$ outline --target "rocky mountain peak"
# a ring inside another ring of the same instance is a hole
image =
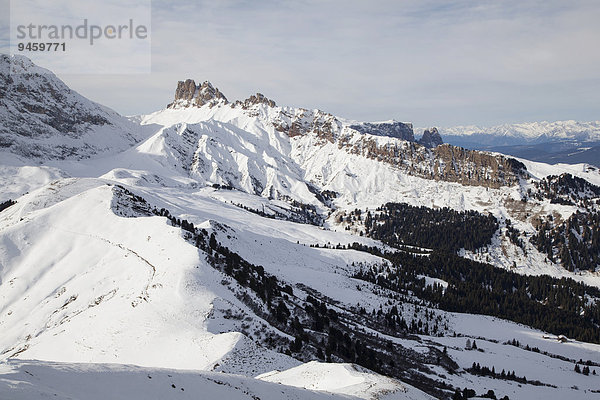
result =
[[[433,148],[444,143],[442,138],[439,133],[437,128],[434,127],[430,129],[425,129],[423,135],[418,143],[428,148]]]
[[[227,104],[228,102],[227,98],[216,88],[208,81],[204,81],[201,85],[197,85],[193,79],[188,79],[184,81],[179,81],[175,93],[174,102],[168,105],[168,108],[173,108],[177,106],[193,106],[200,107],[206,104],[210,104],[213,105],[220,102]]]

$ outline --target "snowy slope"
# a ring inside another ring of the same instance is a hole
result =
[[[0,298],[0,324],[4,333],[2,337],[2,357],[58,361],[73,363],[114,363],[177,369],[214,370],[251,376],[274,370],[283,370],[299,365],[298,361],[262,348],[239,331],[272,330],[236,298],[223,284],[224,276],[205,263],[196,249],[184,240],[179,229],[167,225],[162,217],[136,217],[121,197],[120,190],[101,179],[69,179],[53,182],[19,199],[19,203],[2,214],[0,277],[4,289]],[[122,379],[132,371],[130,367],[118,367],[115,379]],[[363,398],[372,398],[379,390],[364,393],[357,388],[356,394]],[[364,370],[362,376],[376,382],[381,378]],[[244,320],[230,319],[232,314],[245,315]],[[317,376],[309,386],[321,387]],[[314,262],[320,259],[319,252],[315,251]],[[420,393],[419,398],[427,398],[414,388],[411,393]],[[78,366],[67,366],[63,368],[78,370]],[[326,363],[320,370],[328,371]],[[339,265],[348,261],[336,260]],[[403,395],[389,398],[408,398]],[[349,389],[340,393],[350,394]]]
[[[424,394],[406,384],[389,388],[394,382],[351,366],[311,363],[304,365],[286,356],[270,352],[239,332],[267,326],[241,303],[223,283],[223,275],[204,263],[196,249],[183,239],[180,231],[168,225],[162,217],[125,217],[114,215],[117,204],[121,213],[130,213],[107,181],[95,179],[66,179],[51,184],[20,199],[16,205],[2,212],[2,288],[2,322],[4,356],[78,363],[117,363],[123,366],[106,367],[117,372],[109,374],[124,393],[132,389],[124,381],[141,382],[164,373],[122,365],[132,364],[155,368],[215,370],[252,376],[276,370],[285,372],[263,375],[262,379],[315,390],[323,390],[366,398],[379,398],[382,393],[393,394],[390,398],[426,398]],[[368,310],[390,306],[389,299],[366,286],[360,289],[350,276],[354,269],[352,263],[364,265],[381,262],[376,256],[351,251],[309,248],[302,243],[347,243],[356,240],[372,243],[348,234],[323,230],[318,227],[264,218],[224,203],[218,195],[224,191],[205,189],[182,196],[182,189],[137,187],[138,191],[159,206],[168,205],[181,216],[209,228],[216,219],[222,225],[216,236],[251,261],[260,264],[286,282],[312,288],[339,302],[340,310],[359,304],[368,305]],[[556,388],[543,389],[547,398],[586,398],[584,390],[594,389],[595,378],[577,375],[579,391],[571,389],[572,363],[545,357],[531,361],[528,352],[494,343],[517,338],[522,343],[573,359],[597,359],[598,346],[574,342],[563,344],[543,338],[542,332],[493,318],[441,312],[452,331],[475,338],[486,353],[461,353],[465,338],[422,337],[419,341],[396,339],[400,343],[418,350],[424,341],[440,349],[445,346],[464,369],[474,361],[509,366],[517,372],[547,383],[562,383]],[[97,379],[94,371],[104,371],[104,366],[90,367],[71,364],[59,366],[36,362],[22,364],[12,361],[3,367],[4,390],[14,390],[15,381],[28,382],[29,394],[56,389],[48,381],[73,379],[65,370],[78,374],[77,380]],[[538,392],[540,388],[526,385],[521,389],[509,383],[461,374],[449,378],[442,369],[437,372],[458,386],[489,388],[516,398]],[[207,380],[195,383],[174,370],[157,384],[200,391]],[[533,376],[528,365],[540,361],[547,367]],[[239,314],[251,317],[250,327],[243,328],[246,318],[239,320],[225,316]],[[410,305],[403,305],[407,316],[414,312]],[[25,370],[37,376],[47,375],[35,381]],[[19,365],[18,378],[13,377],[15,365]],[[219,374],[223,383],[233,379]],[[64,392],[75,397],[78,392]]]
[[[0,398],[15,400],[32,400],[52,398],[59,400],[103,400],[107,399],[140,400],[153,399],[160,400],[169,398],[186,399],[206,398],[211,399],[223,398],[235,400],[258,399],[340,399],[349,397],[339,396],[270,383],[237,375],[199,371],[146,368],[117,364],[77,364],[15,360],[5,364],[0,364]]]
[[[211,369],[242,340],[240,333],[212,334],[207,321],[216,301],[234,310],[240,305],[231,294],[223,290],[224,299],[212,290],[219,289],[222,277],[203,262],[195,248],[184,241],[178,229],[166,227],[164,218],[126,218],[115,215],[111,208],[115,199],[113,188],[98,180],[70,180],[51,184],[21,199],[17,206],[2,214],[0,278],[4,289],[0,298],[3,358],[14,356],[25,351],[28,358],[80,362],[116,362],[176,368]],[[278,355],[272,355],[285,366],[294,365],[294,361]],[[268,368],[269,360],[257,360],[261,368]],[[246,351],[253,351],[251,342]]]

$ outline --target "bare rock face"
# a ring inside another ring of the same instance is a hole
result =
[[[374,123],[365,123],[353,125],[349,127],[361,133],[379,136],[386,136],[408,141],[415,142],[413,128],[412,124],[393,121],[394,122]]]
[[[6,110],[6,115],[14,119],[14,123],[9,125],[7,120],[3,122],[0,132],[6,130],[21,136],[31,137],[50,136],[57,134],[78,138],[85,130],[87,125],[99,125],[110,124],[108,118],[98,111],[99,107],[88,107],[74,95],[70,89],[53,74],[36,66],[28,59],[2,55],[0,61],[0,107]]]
[[[196,85],[194,80],[190,79],[183,81],[179,81],[176,89],[174,102],[168,105],[168,108],[174,108],[178,106],[192,106],[201,107],[206,104],[214,105],[220,102],[227,104],[228,102],[226,97],[208,81],[204,81],[201,85]]]
[[[518,183],[520,178],[527,178],[528,174],[524,164],[513,158],[480,151],[463,149],[463,148],[445,144],[438,146],[432,150],[438,163],[435,173],[435,179],[453,182],[458,182],[466,185],[483,186],[497,188],[501,186],[511,186]]]
[[[440,134],[439,133],[437,128],[434,127],[430,129],[425,129],[423,135],[418,143],[428,148],[433,148],[438,146],[444,143]]]
[[[184,81],[179,81],[177,87],[175,94],[175,100],[184,100],[188,101],[192,100],[197,89],[194,80],[188,79]]]
[[[429,149],[417,143],[399,140],[394,143],[379,144],[373,136],[366,135],[359,140],[351,142],[345,137],[339,137],[337,146],[351,154],[361,155],[365,157],[389,164],[401,171],[410,175],[432,180],[459,183],[464,185],[497,188],[504,186],[511,186],[528,177],[528,173],[524,164],[512,158],[479,151],[465,149],[445,144]]]

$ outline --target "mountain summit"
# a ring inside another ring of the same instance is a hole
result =
[[[175,93],[174,103],[169,104],[169,108],[183,107],[190,106],[201,107],[206,104],[215,105],[220,102],[226,104],[228,103],[227,98],[216,88],[208,81],[204,81],[201,85],[196,85],[195,81],[191,79],[188,79],[184,81],[179,81]]]

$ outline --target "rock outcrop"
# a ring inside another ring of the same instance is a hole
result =
[[[269,107],[276,107],[276,102],[268,98],[261,93],[257,93],[251,96],[243,101],[239,101],[239,100],[234,103],[234,106],[240,106],[244,109],[247,109],[255,105],[263,104]]]
[[[418,143],[428,148],[433,148],[438,146],[444,143],[440,134],[439,133],[437,128],[433,127],[433,128],[424,130],[423,136],[419,139]]]
[[[194,80],[188,79],[184,81],[179,81],[177,87],[175,94],[175,101],[179,100],[188,101],[192,100],[196,92],[197,88]]]
[[[415,142],[401,141],[394,143],[379,144],[377,140],[371,136],[365,136],[356,142],[349,136],[343,136],[338,139],[338,147],[350,153],[362,156],[392,165],[399,170],[410,175],[433,180],[459,183],[464,185],[497,188],[504,186],[511,186],[528,177],[528,173],[524,164],[512,158],[481,151],[469,150],[445,144],[429,149]]]
[[[176,89],[174,102],[166,106],[169,108],[185,107],[190,106],[201,107],[206,104],[215,105],[218,103],[228,104],[227,98],[216,88],[208,81],[204,81],[201,85],[196,85],[194,80],[190,79],[183,81],[179,81]]]

